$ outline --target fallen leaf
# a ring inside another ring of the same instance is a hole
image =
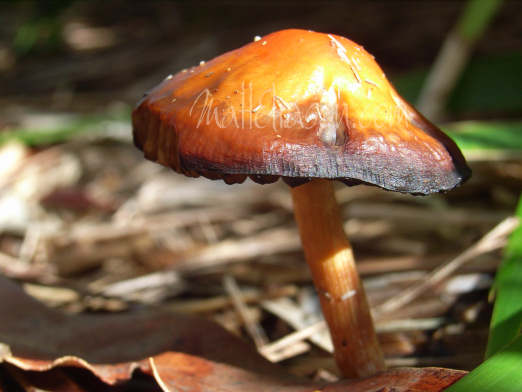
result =
[[[54,369],[48,372],[25,372],[14,367],[11,367],[7,370],[10,375],[25,391],[32,392],[50,391],[57,392],[86,392],[78,385],[60,369]]]
[[[333,384],[326,385],[289,375],[283,368],[267,361],[259,355],[253,346],[230,334],[216,324],[201,318],[184,315],[177,315],[154,309],[116,314],[66,315],[46,307],[27,295],[14,283],[0,277],[0,320],[0,363],[4,362],[24,371],[50,372],[62,367],[74,367],[86,369],[104,382],[111,385],[129,380],[136,369],[153,376],[163,391],[210,392],[267,392],[271,391],[292,392],[342,392],[377,391],[386,388],[396,391],[439,391],[461,378],[466,372],[437,368],[415,369],[396,369],[365,380],[351,381],[347,380]]]

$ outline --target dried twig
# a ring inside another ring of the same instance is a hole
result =
[[[1,252],[0,253],[0,273],[8,277],[15,279],[19,279],[27,281],[40,281],[49,283],[56,280],[47,266],[31,264]]]
[[[297,330],[301,330],[310,326],[310,322],[307,318],[302,309],[297,306],[293,301],[287,298],[281,298],[277,300],[262,301],[262,306],[264,309],[274,314],[286,322],[291,326]],[[319,347],[328,352],[333,352],[333,348],[328,331],[325,327],[323,331],[317,331],[309,337],[310,341],[317,345]]]
[[[277,350],[269,349],[265,349],[271,345],[264,346],[259,349],[260,353],[266,358],[270,361],[275,363],[280,362],[287,359],[295,357],[306,352],[310,350],[310,345],[302,340],[297,340],[291,344],[286,344],[282,346]]]
[[[283,351],[289,347],[303,342],[303,340],[307,339],[318,332],[324,332],[326,328],[326,324],[322,321],[313,324],[309,326],[298,330],[276,341],[266,345],[261,348],[260,350],[263,355],[267,357],[271,357],[279,351]]]
[[[351,218],[364,218],[389,219],[395,222],[414,222],[418,226],[428,226],[431,228],[435,225],[449,225],[447,224],[462,225],[491,224],[497,222],[502,219],[506,218],[506,214],[497,211],[465,209],[461,208],[429,209],[424,207],[403,205],[395,205],[392,209],[388,203],[379,203],[353,202],[346,209],[347,215]]]
[[[388,312],[394,311],[415,299],[421,294],[430,288],[438,284],[449,276],[463,265],[481,254],[495,250],[504,246],[508,236],[518,225],[518,218],[514,217],[508,217],[496,226],[479,241],[455,258],[435,269],[426,279],[419,283],[406,289],[401,293],[376,307],[374,311],[377,315]]]
[[[243,321],[245,325],[246,330],[255,343],[257,348],[261,351],[262,347],[268,343],[268,340],[264,331],[250,316],[249,311],[243,300],[241,292],[234,278],[230,276],[225,276],[223,279],[223,286],[229,295],[238,314]]]
[[[264,231],[256,235],[238,240],[227,240],[220,243],[208,246],[201,250],[194,253],[181,262],[176,265],[176,270],[186,272],[199,270],[205,268],[214,267],[253,258],[259,256],[291,251],[299,248],[300,244],[296,231],[292,229],[278,228]]]
[[[215,312],[232,305],[231,297],[227,295],[195,300],[184,300],[175,302],[171,302],[165,305],[166,308],[175,312],[192,313],[204,313]],[[298,288],[292,285],[288,285],[268,291],[263,291],[251,288],[242,289],[242,298],[244,303],[254,303],[270,299],[273,299],[281,297],[291,297],[296,295]],[[171,273],[174,271],[170,271],[166,273]]]
[[[377,332],[381,333],[400,332],[420,330],[434,330],[440,327],[446,323],[447,319],[443,317],[431,317],[433,318],[428,318],[412,319],[414,318],[396,320],[382,321],[376,324],[376,328]]]
[[[107,286],[102,290],[101,294],[111,297],[127,298],[134,297],[136,293],[144,290],[163,289],[168,290],[171,296],[184,290],[186,285],[185,281],[175,271],[169,271],[169,273],[159,273],[146,275],[135,278],[117,282]]]

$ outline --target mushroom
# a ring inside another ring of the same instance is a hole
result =
[[[344,232],[338,205],[335,198],[332,180],[338,180],[348,185],[369,184],[393,191],[422,195],[451,190],[470,176],[470,170],[457,146],[445,135],[399,96],[371,55],[359,45],[344,37],[301,30],[283,30],[268,35],[192,68],[170,75],[139,102],[133,113],[134,142],[147,158],[188,176],[221,179],[230,184],[243,182],[247,177],[260,184],[271,183],[281,178],[291,186],[295,213],[304,251],[331,335],[337,364],[344,377],[365,377],[385,369],[384,360],[376,335],[367,299],[356,268],[351,246]]]

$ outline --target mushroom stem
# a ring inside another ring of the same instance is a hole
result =
[[[377,339],[365,292],[357,272],[351,246],[344,231],[338,205],[335,197],[332,180],[314,179],[303,185],[292,188],[295,217],[298,225],[305,254],[320,301],[323,313],[329,328],[334,347],[334,353],[337,364],[344,377],[357,378],[369,376],[385,369],[383,355]]]

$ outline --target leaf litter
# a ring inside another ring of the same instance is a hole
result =
[[[432,382],[432,390],[440,390],[440,380],[450,383],[462,376],[463,372],[434,369],[392,369],[397,366],[437,366],[468,370],[482,361],[490,310],[486,295],[500,258],[499,250],[510,230],[505,231],[486,247],[475,247],[494,226],[510,216],[522,181],[519,161],[475,162],[473,181],[451,194],[420,198],[394,194],[369,187],[338,187],[337,194],[346,218],[345,229],[351,236],[371,304],[381,312],[375,314],[379,336],[391,371],[370,381],[340,382],[330,353],[331,346],[305,264],[293,218],[289,193],[283,183],[261,186],[249,182],[235,187],[206,180],[185,178],[145,162],[128,142],[99,134],[96,138],[74,140],[42,150],[7,143],[1,147],[8,171],[0,178],[0,202],[17,208],[2,207],[14,217],[0,222],[0,272],[20,283],[19,287],[2,279],[1,312],[0,340],[3,363],[0,368],[0,385],[42,385],[44,375],[64,381],[52,390],[91,390],[97,381],[114,388],[145,382],[144,391],[159,387],[165,390],[315,390],[376,390],[378,384],[399,390],[430,390],[421,381]],[[437,267],[446,263],[453,267],[443,276],[437,275]],[[382,311],[391,298],[397,298],[392,311]],[[403,295],[427,284],[407,301]],[[28,294],[45,304],[29,299]]]
[[[54,379],[59,368],[84,368],[104,382],[111,385],[131,379],[132,374],[136,369],[153,376],[164,391],[186,390],[191,391],[312,391],[324,388],[324,383],[301,379],[285,372],[283,368],[264,360],[252,346],[227,332],[216,324],[201,318],[162,311],[123,313],[104,315],[66,315],[50,309],[28,296],[16,285],[4,278],[0,278],[0,293],[2,298],[10,298],[0,304],[0,313],[5,321],[0,326],[0,339],[10,345],[2,345],[0,361],[21,370],[47,372],[50,379]],[[418,388],[425,383],[434,383],[438,387],[449,384],[462,376],[464,372],[439,369],[404,369],[400,371],[393,371],[385,377],[381,375],[371,381],[372,387],[395,385],[399,388]],[[358,382],[347,381],[328,386],[324,390],[365,390],[358,388]],[[67,390],[70,379],[63,374],[63,382],[57,390]],[[361,385],[370,385],[368,381],[361,381]]]

